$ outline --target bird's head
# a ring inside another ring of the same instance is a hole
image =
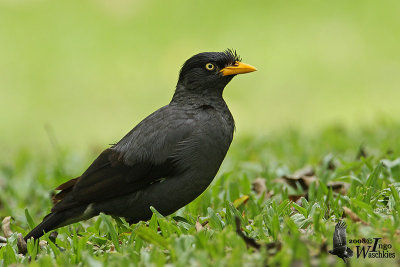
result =
[[[229,49],[223,52],[204,52],[193,56],[185,62],[181,69],[177,86],[177,90],[189,91],[193,93],[208,94],[212,94],[216,93],[221,95],[224,88],[231,80],[235,75],[245,73],[256,71],[256,68],[247,64],[241,62],[241,59],[235,51]]]

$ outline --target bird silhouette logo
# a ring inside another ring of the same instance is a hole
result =
[[[347,259],[353,256],[353,252],[348,246],[347,248],[346,229],[346,224],[344,221],[340,221],[336,224],[335,229],[335,231],[333,237],[333,250],[329,250],[328,252],[333,255],[335,255],[342,259],[346,263],[347,263]]]

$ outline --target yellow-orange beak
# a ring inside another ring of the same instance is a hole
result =
[[[231,65],[226,67],[219,71],[221,72],[223,76],[233,75],[247,73],[252,72],[257,70],[256,68],[250,65],[237,61],[236,61],[234,65]]]

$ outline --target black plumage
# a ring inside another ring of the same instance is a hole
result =
[[[347,248],[346,227],[347,227],[345,222],[344,221],[340,221],[336,224],[335,229],[335,231],[333,237],[333,250],[331,250],[327,251],[331,254],[335,255],[343,259],[345,263],[347,262],[347,258],[349,258],[353,256],[353,252],[348,246]]]
[[[61,190],[54,198],[54,205],[51,211],[35,229],[28,233],[25,239],[38,238],[45,232],[82,220],[96,216],[101,212],[112,215],[124,217],[131,223],[149,219],[152,214],[149,206],[153,206],[163,215],[171,214],[196,198],[207,188],[215,176],[227,152],[232,140],[234,131],[234,120],[222,96],[224,88],[236,74],[256,71],[254,67],[241,62],[235,51],[228,50],[224,52],[209,52],[197,54],[185,62],[181,70],[174,95],[170,103],[156,111],[143,120],[116,144],[102,152],[82,175],[63,184],[55,189]]]

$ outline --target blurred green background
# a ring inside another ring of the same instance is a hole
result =
[[[284,130],[289,127],[311,132],[332,124],[340,124],[352,128],[371,123],[382,117],[395,120],[400,118],[400,17],[400,1],[373,0],[353,1],[344,0],[332,1],[163,1],[93,0],[89,1],[67,0],[58,1],[42,0],[0,0],[0,146],[2,159],[23,147],[32,148],[39,154],[51,151],[51,138],[56,139],[60,146],[82,150],[95,146],[103,146],[117,141],[137,123],[154,110],[168,103],[173,93],[180,67],[187,58],[199,52],[208,51],[221,51],[227,48],[235,48],[246,62],[257,67],[257,72],[236,77],[229,85],[224,94],[237,123],[237,136],[258,135]]]

